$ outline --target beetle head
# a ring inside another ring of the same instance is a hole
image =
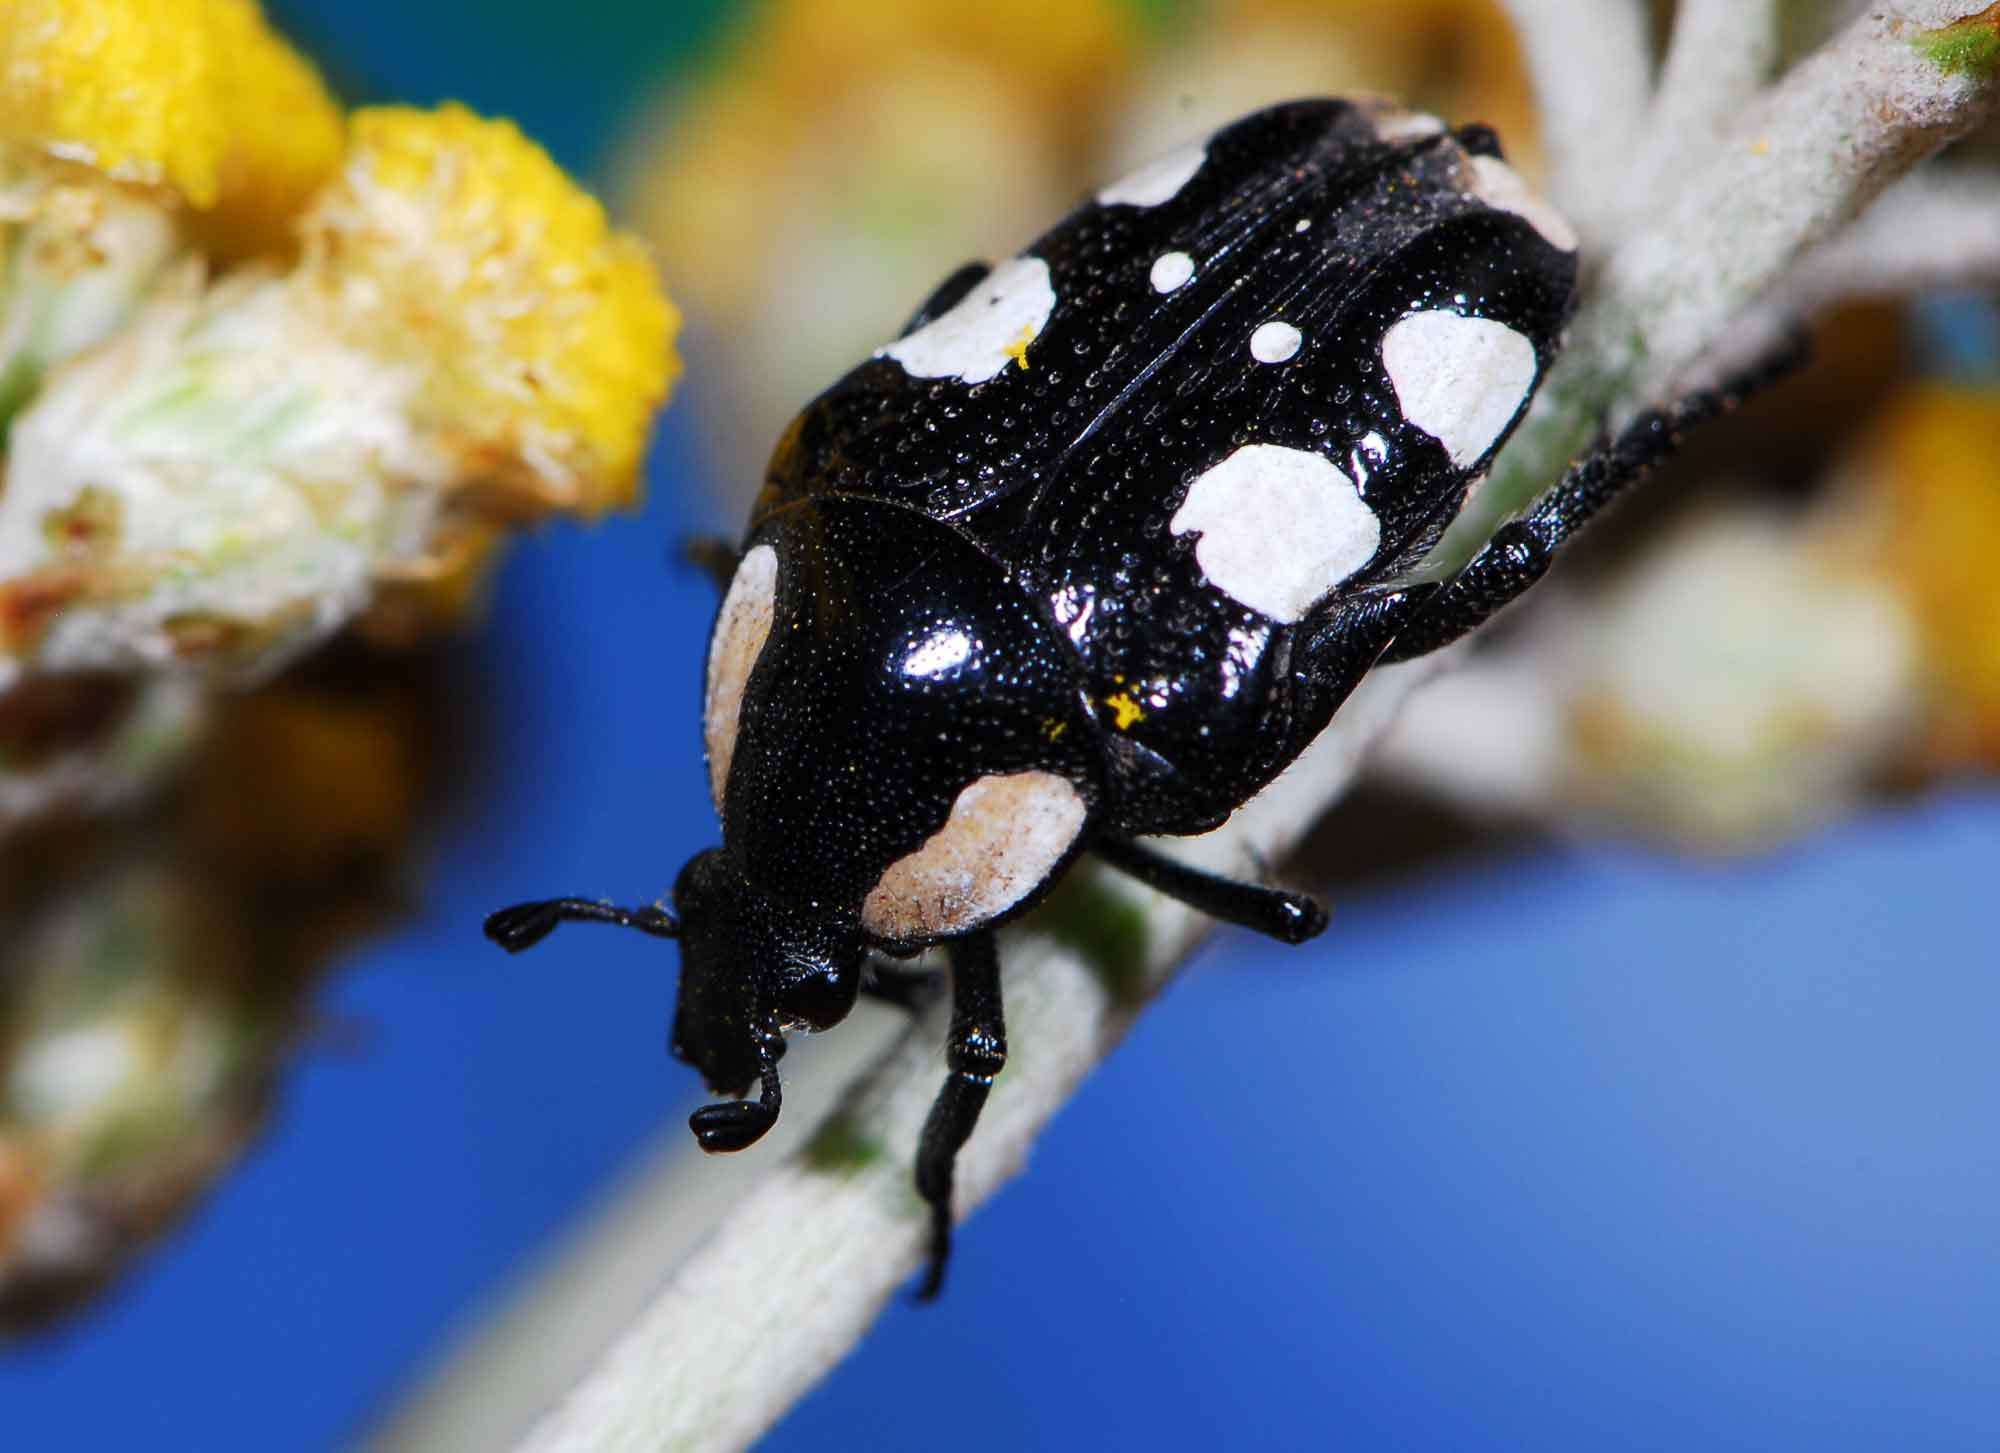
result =
[[[739,1150],[761,1136],[777,1118],[779,1094],[776,1064],[785,1049],[784,1031],[828,1029],[845,1018],[857,998],[864,952],[859,926],[830,921],[826,915],[798,910],[758,893],[733,869],[723,851],[711,849],[688,861],[673,891],[681,922],[682,970],[671,1046],[676,1057],[700,1070],[712,1091],[741,1098],[761,1079],[762,1093],[758,1102],[708,1106],[696,1113],[690,1122],[704,1150]]]

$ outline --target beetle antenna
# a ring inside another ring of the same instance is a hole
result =
[[[734,1152],[747,1148],[768,1131],[778,1118],[783,1097],[773,1044],[783,1045],[773,1026],[758,1036],[758,1057],[762,1088],[757,1102],[734,1101],[703,1106],[690,1116],[689,1124],[702,1150],[710,1154]]]
[[[522,903],[491,913],[483,922],[484,935],[509,952],[519,952],[539,942],[563,922],[596,922],[631,928],[662,939],[679,938],[679,922],[657,904],[629,910],[598,901],[573,897]]]

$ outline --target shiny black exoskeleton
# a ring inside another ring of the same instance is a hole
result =
[[[1683,416],[1646,415],[1447,582],[1413,576],[1526,406],[1573,306],[1575,237],[1503,167],[1492,135],[1369,104],[1310,100],[1258,112],[1100,194],[1007,264],[954,274],[894,341],[806,407],[779,443],[743,539],[710,652],[705,730],[723,843],[686,865],[670,913],[558,898],[496,912],[486,932],[509,950],[529,946],[563,920],[614,921],[684,944],[674,1050],[732,1101],[699,1109],[691,1125],[706,1150],[739,1150],[776,1120],[784,1034],[838,1024],[862,989],[866,955],[949,945],[955,1003],[947,1079],[923,1138],[916,1179],[935,1216],[929,1293],[936,1291],[949,1243],[952,1166],[1006,1057],[994,928],[1031,906],[1085,850],[1210,914],[1298,943],[1326,923],[1309,898],[1188,870],[1136,840],[1213,829],[1305,749],[1369,668],[1463,636],[1542,574],[1563,538],[1664,451]]]

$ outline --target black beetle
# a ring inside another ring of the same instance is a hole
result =
[[[1138,840],[1214,829],[1309,745],[1368,669],[1460,638],[1541,576],[1563,539],[1667,450],[1679,428],[1728,399],[1707,394],[1633,422],[1448,580],[1417,571],[1528,405],[1574,305],[1576,234],[1505,165],[1492,133],[1371,102],[1313,99],[1257,112],[1107,188],[1010,261],[954,273],[893,340],[806,407],[779,441],[739,550],[724,548],[728,583],[707,661],[705,747],[724,840],[685,865],[668,911],[557,898],[492,914],[485,932],[510,951],[533,945],[561,921],[612,922],[683,942],[673,1051],[732,1101],[698,1109],[690,1123],[704,1150],[748,1147],[776,1120],[784,1035],[840,1023],[864,987],[864,959],[948,945],[954,997],[948,1076],[922,1137],[916,1184],[933,1211],[932,1295],[949,1251],[952,1166],[1006,1057],[994,929],[1036,903],[1084,851],[1207,913],[1296,944],[1327,922],[1309,897],[1184,868]]]

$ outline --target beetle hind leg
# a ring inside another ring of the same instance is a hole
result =
[[[950,950],[954,1012],[947,1044],[948,1076],[930,1110],[921,1137],[915,1176],[917,1191],[929,1207],[931,1219],[929,1265],[917,1296],[920,1301],[933,1300],[941,1290],[951,1247],[953,1218],[951,1206],[956,1156],[974,1130],[994,1080],[1006,1062],[1006,1046],[996,942],[991,930],[952,942]]]
[[[1327,910],[1314,899],[1303,894],[1230,879],[1193,868],[1128,839],[1104,838],[1093,844],[1092,851],[1113,866],[1162,893],[1216,919],[1249,928],[1288,944],[1300,944],[1318,935],[1328,924]]]
[[[1714,388],[1691,393],[1668,408],[1644,411],[1611,440],[1571,466],[1560,481],[1519,518],[1503,525],[1456,576],[1443,582],[1408,587],[1414,618],[1380,657],[1380,665],[1413,658],[1444,647],[1477,629],[1547,573],[1562,545],[1626,489],[1644,479],[1677,448],[1686,431],[1738,406],[1748,397],[1796,370],[1804,361],[1807,343],[1802,333],[1790,337],[1765,358]]]

